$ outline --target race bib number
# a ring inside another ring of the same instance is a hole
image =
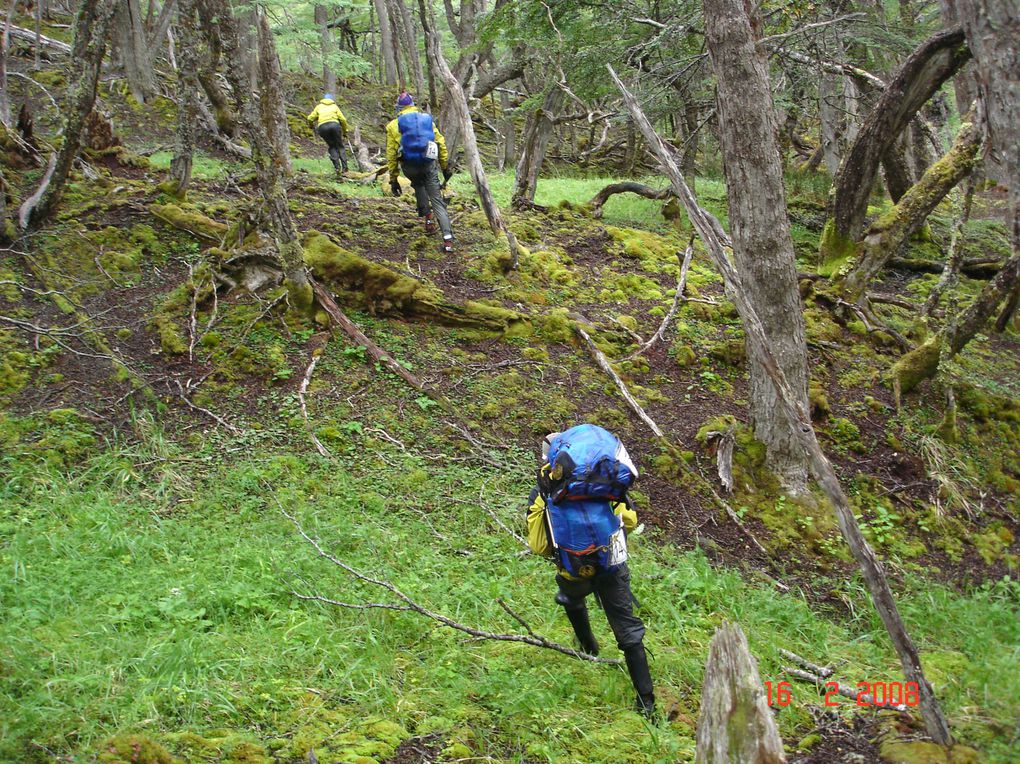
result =
[[[426,147],[425,154],[425,158],[429,160],[433,160],[437,159],[439,155],[438,144],[434,141],[429,141]]]
[[[608,563],[611,566],[619,565],[627,561],[628,557],[626,538],[624,530],[622,527],[610,537]]]

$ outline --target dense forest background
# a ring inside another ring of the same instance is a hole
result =
[[[18,762],[567,762],[740,761],[941,763],[1014,762],[1020,741],[1020,515],[1020,11],[1015,0],[865,3],[583,0],[381,0],[319,3],[216,0],[6,0],[0,54],[0,761]],[[591,606],[604,654],[595,662],[574,650],[548,561],[526,554],[524,512],[542,436],[587,420],[619,434],[643,472],[632,494],[645,530],[631,538],[631,567],[662,718],[641,718],[600,613]],[[446,188],[456,242],[451,256],[422,228],[410,193],[391,196],[384,133],[406,88],[442,129],[456,172]],[[329,92],[347,117],[350,172],[338,176],[305,116]],[[909,708],[876,707],[894,683],[918,686]],[[727,639],[744,658],[727,664]]]

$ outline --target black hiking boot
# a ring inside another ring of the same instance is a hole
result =
[[[566,614],[572,626],[581,651],[592,656],[597,656],[599,653],[599,646],[592,632],[588,612],[586,606],[578,609],[565,609]]]
[[[624,651],[624,655],[629,674],[636,691],[635,710],[646,718],[654,721],[657,717],[653,687],[647,660],[647,655],[642,643],[628,647]]]

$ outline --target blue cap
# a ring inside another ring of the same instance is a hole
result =
[[[413,105],[413,97],[406,91],[402,91],[397,100],[397,105],[400,107],[405,107]]]
[[[334,96],[330,93],[325,93],[323,97],[323,100],[333,100]]]

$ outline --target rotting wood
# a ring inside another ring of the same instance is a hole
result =
[[[673,154],[669,151],[648,120],[636,99],[619,78],[612,66],[606,65],[634,118],[684,206],[694,228],[698,231],[723,279],[727,295],[738,307],[748,342],[758,345],[755,358],[765,369],[776,388],[778,405],[784,408],[809,458],[812,471],[834,508],[839,528],[862,572],[874,605],[887,630],[907,680],[918,683],[921,713],[928,733],[938,744],[947,745],[953,742],[948,723],[931,686],[924,673],[919,653],[903,622],[882,566],[862,533],[837,476],[819,444],[807,410],[795,402],[799,400],[790,389],[784,374],[773,356],[763,328],[754,308],[748,301],[741,285],[739,276],[726,254],[723,243],[716,233],[717,222],[698,203],[687,184]]]
[[[766,697],[756,661],[751,654],[745,635],[738,624],[725,623],[716,630],[709,648],[701,694],[701,708],[697,727],[695,764],[783,764],[786,760],[781,737]]]
[[[54,51],[69,55],[72,51],[72,47],[66,43],[43,35],[37,35],[36,31],[13,25],[9,26],[9,33],[12,38],[25,40],[34,44],[38,41],[40,45]]]

